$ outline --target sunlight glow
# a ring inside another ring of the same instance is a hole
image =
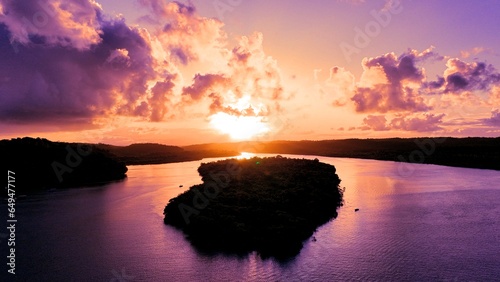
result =
[[[255,116],[236,116],[228,114],[223,112],[220,112],[215,114],[210,117],[210,124],[216,129],[222,133],[227,134],[233,139],[239,140],[250,139],[256,136],[261,135],[270,131],[268,125],[263,121],[263,117]]]
[[[241,154],[235,158],[239,159],[249,159],[256,156],[256,154],[247,152],[241,152]]]

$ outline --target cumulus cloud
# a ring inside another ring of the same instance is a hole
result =
[[[36,4],[19,1],[0,0],[0,119],[12,122],[66,122],[79,119],[90,125],[95,118],[117,115],[137,117],[153,121],[162,121],[167,115],[168,111],[178,103],[180,95],[183,102],[210,101],[210,114],[219,111],[243,115],[267,115],[271,109],[280,109],[276,101],[283,98],[283,88],[277,62],[265,54],[262,46],[263,36],[259,33],[240,38],[235,48],[226,48],[227,40],[220,21],[199,16],[193,4],[148,0],[140,0],[141,4],[149,8],[151,12],[151,19],[162,27],[154,31],[129,26],[123,18],[105,16],[100,6],[92,0],[76,0],[66,1],[50,0]],[[212,71],[196,74],[190,85],[183,85],[184,80],[176,65],[214,60],[220,64]],[[251,97],[244,108],[238,101],[247,96]]]
[[[416,66],[416,62],[427,55],[410,50],[399,57],[392,53],[387,54],[373,58],[365,58],[362,62],[365,77],[371,73],[376,73],[379,77],[367,82],[361,81],[355,89],[354,94],[351,99],[354,102],[356,111],[364,113],[377,112],[382,113],[400,111],[425,111],[430,109],[418,92],[418,90],[425,79],[425,75],[423,69]]]
[[[60,1],[56,0],[40,1],[31,1],[1,0],[0,4],[2,8],[0,12],[0,22],[4,24],[9,31],[9,40],[24,44],[27,44],[36,41],[49,45],[55,45],[81,49],[87,49],[101,41],[100,19],[102,16],[102,11],[100,5],[93,0],[83,1]]]
[[[235,48],[229,48],[227,42],[227,36],[223,29],[223,23],[216,19],[202,17],[197,14],[195,8],[191,3],[183,4],[175,1],[170,3],[159,0],[139,0],[142,5],[149,8],[152,13],[142,20],[161,24],[162,28],[157,30],[155,34],[162,46],[168,50],[166,57],[172,61],[187,64],[194,62],[208,62],[215,67],[195,74],[189,84],[182,87],[182,104],[188,104],[209,102],[209,114],[215,114],[221,112],[238,116],[266,116],[273,110],[280,110],[278,101],[284,98],[281,75],[276,60],[265,54],[263,47],[263,35],[258,32],[238,38]]]
[[[327,92],[333,99],[333,106],[344,106],[349,102],[349,98],[354,88],[355,84],[355,80],[354,76],[350,72],[339,66],[336,66],[331,68],[329,73],[329,77],[325,83],[325,88],[323,91]]]
[[[194,76],[193,81],[191,85],[183,88],[183,95],[189,95],[192,100],[198,100],[213,93],[223,91],[224,87],[229,86],[230,79],[225,77],[223,74],[199,74],[199,73]]]
[[[371,113],[363,121],[361,129],[378,131],[391,130],[398,130],[428,132],[442,129],[444,114],[430,113],[436,108],[442,111],[452,108],[452,113],[463,113],[463,109],[457,109],[457,105],[464,106],[474,104],[475,108],[487,105],[497,105],[500,100],[500,75],[493,66],[483,62],[465,62],[457,58],[449,58],[435,53],[432,46],[421,52],[411,49],[399,56],[393,53],[389,53],[373,58],[366,58],[362,60],[363,71],[360,79],[356,82],[351,99],[358,113]],[[436,81],[427,81],[425,70],[421,65],[430,61],[438,62],[446,60],[446,68],[442,75]],[[486,122],[490,124],[495,123],[495,115]],[[390,119],[385,115],[376,115],[378,114],[388,114],[394,117]],[[490,93],[487,99],[482,98],[485,93]],[[423,115],[418,112],[428,112]]]
[[[477,90],[488,91],[491,87],[500,83],[500,75],[493,66],[493,65],[482,62],[476,62],[468,63],[456,58],[447,60],[446,69],[443,76],[434,81],[431,82],[427,85],[432,89],[437,89],[443,93],[449,93],[458,94],[464,91],[473,91]]]
[[[387,120],[384,115],[368,115],[367,117],[363,119],[363,125],[360,129],[364,130],[385,131],[390,129],[387,125]]]
[[[391,120],[390,127],[394,129],[409,131],[427,132],[440,130],[443,129],[440,125],[445,114],[432,114],[426,113],[421,116],[411,117],[406,117],[400,116],[395,118]]]
[[[152,13],[142,17],[142,21],[152,22],[157,24],[162,27],[156,31],[156,35],[164,47],[169,50],[168,54],[171,59],[185,65],[193,61],[206,61],[217,60],[221,57],[228,38],[222,28],[224,23],[216,19],[203,17],[198,14],[194,5],[181,3],[176,1],[170,2],[159,0],[138,0],[141,4],[149,9]]]
[[[259,33],[240,37],[234,48],[227,48],[227,37],[219,20],[199,16],[194,5],[158,0],[139,0],[140,4],[149,10],[149,16],[142,18],[158,26],[156,30],[148,30],[128,25],[123,18],[107,16],[99,5],[93,0],[51,0],[28,3],[24,1],[0,0],[0,113],[0,117],[4,122],[31,123],[41,122],[58,124],[77,121],[89,127],[100,118],[119,116],[135,117],[141,120],[161,121],[170,116],[168,111],[190,104],[208,102],[207,116],[222,112],[232,115],[266,117],[272,111],[280,111],[279,100],[285,99],[280,72],[276,60],[265,54],[263,47],[263,35]],[[192,63],[208,65],[204,71],[194,75],[187,86],[178,66]]]
[[[147,83],[156,78],[148,44],[137,30],[129,27],[122,21],[100,21],[101,40],[91,49],[79,50],[63,46],[42,44],[31,42],[13,47],[10,42],[11,32],[5,24],[0,24],[0,61],[4,62],[0,68],[0,114],[3,118],[24,121],[73,117],[85,117],[102,116],[111,113],[132,114],[148,89]]]
[[[265,54],[263,47],[263,34],[259,32],[255,32],[250,36],[243,36],[239,39],[238,44],[231,52],[228,65],[230,68],[229,72],[236,87],[235,92],[240,96],[246,93],[252,93],[253,96],[274,100],[285,98],[282,83],[281,73],[276,60],[272,57]]]
[[[442,119],[444,116],[444,114],[434,114],[426,113],[424,114],[419,114],[415,115],[405,116],[398,114],[393,118],[389,122],[384,115],[368,115],[363,121],[363,125],[359,128],[363,130],[384,131],[389,130],[414,131],[419,132],[430,132],[444,129],[440,126],[443,122]]]
[[[443,99],[449,94],[463,96],[475,100],[482,100],[478,97],[474,98],[477,93],[483,93],[491,91],[500,85],[500,73],[491,65],[484,62],[465,62],[457,58],[451,58],[441,55],[434,51],[434,47],[432,46],[421,52],[411,49],[398,56],[394,52],[371,58],[363,58],[362,63],[363,71],[359,80],[350,89],[338,81],[334,83],[348,93],[351,92],[349,99],[354,105],[356,112],[373,114],[380,113],[417,112],[431,111],[436,103],[436,99],[434,95],[439,94],[439,99]],[[428,81],[425,70],[422,66],[425,63],[446,61],[446,68],[442,75],[433,81]],[[335,106],[341,106],[347,103],[334,103]]]
[[[208,99],[210,102],[210,112],[214,114],[218,112],[224,112],[233,115],[237,115],[252,116],[256,115],[263,116],[268,115],[273,109],[278,110],[280,105],[275,102],[286,98],[283,94],[283,89],[281,75],[276,61],[271,57],[266,55],[263,49],[263,35],[260,33],[255,33],[249,37],[244,36],[239,39],[238,45],[231,50],[226,57],[227,67],[223,73],[216,73],[196,74],[193,79],[192,84],[183,88],[183,96],[188,97],[186,101],[188,103],[202,99]]]
[[[136,117],[152,121],[162,121],[172,105],[171,99],[183,79],[169,54],[184,54],[176,44],[164,44],[158,37],[144,29],[129,26],[123,18],[105,16],[100,6],[92,0],[75,0],[67,1],[47,0],[29,4],[22,1],[1,0],[0,26],[0,116],[4,121],[17,122],[48,122],[61,123],[78,121],[91,125],[94,119],[116,115]],[[158,3],[163,10],[157,13],[173,24],[187,17],[194,17],[194,8],[176,2],[168,3]],[[176,33],[186,32],[185,38],[199,36],[183,30]],[[187,52],[185,61],[192,57],[191,53]],[[193,23],[203,25],[203,21]]]
[[[159,81],[155,83],[151,90],[151,94],[146,103],[145,101],[141,102],[140,106],[136,108],[136,111],[141,110],[146,111],[147,104],[151,110],[150,119],[152,121],[160,121],[164,118],[167,113],[168,109],[169,98],[173,96],[174,82],[177,75],[170,75],[165,77],[163,81]],[[145,115],[138,111],[136,114],[141,115]],[[145,109],[139,109],[143,107]]]

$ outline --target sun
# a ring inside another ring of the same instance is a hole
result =
[[[269,126],[263,120],[264,118],[260,116],[238,116],[232,115],[224,112],[220,112],[215,114],[210,117],[210,123],[215,129],[224,134],[228,134],[232,139],[238,140],[242,140],[251,139],[255,137],[266,133],[270,131]]]

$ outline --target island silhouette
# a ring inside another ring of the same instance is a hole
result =
[[[198,249],[207,252],[242,253],[256,251],[263,257],[287,258],[299,254],[303,241],[311,237],[317,228],[337,216],[337,208],[342,205],[343,190],[339,186],[341,181],[334,166],[314,160],[285,158],[277,156],[268,158],[230,159],[203,164],[197,169],[202,178],[203,184],[195,185],[169,201],[164,210],[164,222],[180,229],[186,234],[188,240]]]
[[[283,154],[310,155],[382,160],[411,163],[431,164],[461,167],[500,170],[500,137],[492,138],[479,137],[459,138],[446,137],[365,139],[323,140],[317,141],[306,140],[300,141],[253,141],[200,144],[180,147],[155,143],[141,143],[121,146],[102,144],[55,142],[42,138],[25,137],[0,140],[0,168],[4,171],[9,170],[19,172],[17,187],[19,193],[28,193],[45,189],[74,187],[100,184],[126,178],[127,165],[159,164],[199,160],[211,157],[237,157],[241,152]]]

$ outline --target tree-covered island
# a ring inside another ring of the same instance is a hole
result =
[[[219,252],[242,253],[256,251],[263,257],[271,256],[281,258],[293,256],[299,253],[303,241],[310,237],[317,228],[337,216],[337,208],[342,205],[343,191],[339,188],[340,180],[334,166],[314,160],[284,158],[279,156],[267,158],[232,159],[202,164],[198,170],[204,184],[195,185],[185,192],[170,200],[164,210],[164,222],[182,230],[193,245],[204,251]]]

